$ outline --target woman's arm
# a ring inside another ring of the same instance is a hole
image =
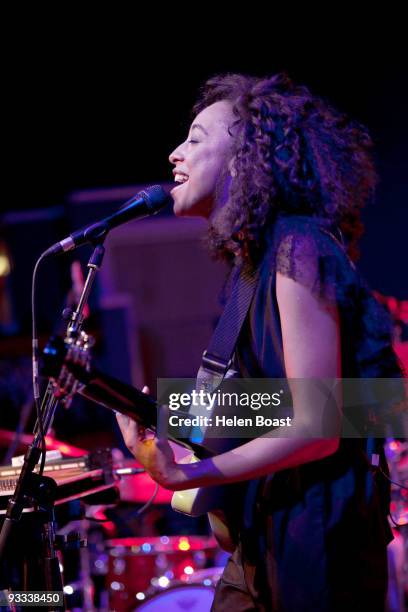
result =
[[[124,422],[125,417],[119,417],[119,423],[128,446],[154,479],[163,486],[175,490],[235,482],[250,479],[326,457],[338,449],[338,438],[318,438],[323,418],[327,409],[327,395],[318,392],[317,386],[289,380],[293,402],[293,417],[289,438],[287,430],[278,437],[261,437],[250,441],[235,449],[193,464],[177,464],[167,440],[157,439],[144,441],[138,436],[137,427],[133,422]],[[318,299],[307,287],[277,272],[276,287],[281,324],[286,375],[288,379],[335,379],[341,376],[340,346],[338,313],[336,307]],[[337,407],[341,398],[335,397]]]

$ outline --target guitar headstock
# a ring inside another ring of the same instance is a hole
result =
[[[75,338],[68,338],[64,340],[60,338],[55,338],[51,339],[44,351],[44,363],[45,361],[44,373],[49,376],[52,384],[54,396],[67,408],[69,407],[75,394],[80,391],[82,384],[80,381],[81,375],[90,371],[91,363],[91,349],[94,344],[94,340],[92,336],[81,330],[80,335]]]

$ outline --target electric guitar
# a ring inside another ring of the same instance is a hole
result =
[[[95,369],[91,363],[91,348],[94,342],[92,337],[82,331],[77,340],[68,344],[61,337],[55,337],[50,340],[43,353],[43,374],[49,377],[54,396],[64,404],[68,406],[76,392],[91,401],[132,418],[144,427],[155,432],[157,427],[159,405],[154,398],[132,386],[122,382]],[[174,510],[192,516],[197,516],[207,513],[211,527],[218,542],[223,549],[230,552],[235,548],[233,532],[235,519],[240,516],[240,501],[243,497],[242,493],[243,483],[229,485],[199,488],[174,492],[171,504]],[[242,444],[245,440],[205,438],[199,443],[187,438],[175,438],[169,435],[169,441],[188,449],[190,453],[187,460],[192,462],[213,456]]]

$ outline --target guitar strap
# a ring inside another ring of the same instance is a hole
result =
[[[248,264],[243,264],[226,305],[214,331],[208,346],[203,354],[201,364],[197,374],[196,387],[197,391],[203,390],[211,394],[222,382],[232,364],[234,350],[241,330],[253,298],[259,277],[259,268],[255,269]]]
[[[208,347],[203,354],[201,364],[197,374],[196,391],[202,390],[212,393],[222,382],[232,364],[232,358],[239,335],[253,298],[259,277],[259,266],[255,269],[248,264],[243,264],[226,305],[211,338]],[[331,236],[344,250],[344,245],[331,233],[323,230]]]
[[[239,335],[253,299],[260,274],[259,267],[255,269],[247,264],[243,264],[234,285],[231,293],[209,343],[207,348],[203,353],[201,365],[197,373],[196,388],[198,392],[202,390],[209,393],[214,392],[222,382],[224,378],[235,374],[232,365],[234,352]],[[193,427],[191,439],[201,443],[205,437],[205,427]],[[216,530],[218,520],[214,515],[208,514],[211,527]],[[234,523],[228,520],[231,539],[235,540],[237,535],[234,531]],[[235,498],[229,489],[230,501]],[[242,510],[246,516],[247,512],[243,506]]]

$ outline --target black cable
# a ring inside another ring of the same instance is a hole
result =
[[[393,516],[390,511],[388,514],[388,515],[394,526],[398,528],[402,526],[397,522],[395,520]]]
[[[139,516],[147,510],[153,503],[157,495],[159,488],[159,487],[158,483],[155,483],[155,488],[151,497],[139,510],[132,515],[132,517],[137,517]]]
[[[44,252],[38,259],[34,267],[32,278],[31,306],[32,314],[32,353],[33,375],[33,392],[40,438],[41,448],[41,460],[40,464],[39,475],[42,476],[44,470],[46,455],[46,442],[44,433],[44,429],[40,403],[39,378],[38,363],[39,365],[39,353],[37,327],[36,314],[36,286],[37,274],[39,267],[45,256]]]
[[[135,518],[139,516],[147,510],[153,503],[157,495],[159,488],[158,483],[155,483],[155,488],[152,495],[148,501],[139,509],[128,517],[129,519]],[[99,519],[85,515],[83,518],[92,521],[99,523],[105,523],[111,520],[109,518],[103,519]]]
[[[393,480],[378,466],[377,467],[378,471],[391,483],[395,485],[408,492],[408,487],[398,482]]]

